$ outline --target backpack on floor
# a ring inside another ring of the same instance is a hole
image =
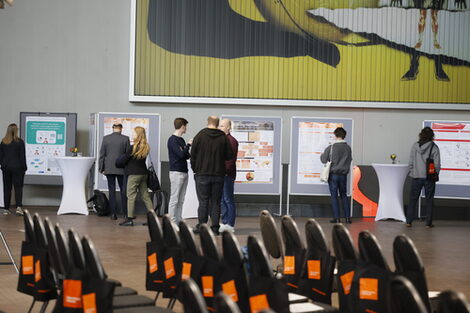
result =
[[[110,214],[109,200],[108,199],[106,195],[106,194],[101,191],[96,189],[95,191],[94,189],[94,195],[87,201],[89,202],[93,202],[93,207],[96,211],[98,216],[106,216]]]
[[[155,211],[158,217],[162,217],[164,215],[168,213],[169,201],[169,196],[167,192],[161,189],[156,191],[155,191],[154,195],[155,199],[154,203],[156,204],[155,209]]]

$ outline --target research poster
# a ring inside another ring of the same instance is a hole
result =
[[[326,122],[312,122],[304,121],[298,123],[299,131],[297,152],[298,156],[297,183],[300,184],[324,184],[319,180],[321,169],[324,167],[320,160],[320,156],[326,147],[335,141],[334,130],[339,127],[344,127],[344,123]]]
[[[66,117],[53,117],[31,116],[26,116],[26,123],[25,133],[26,143],[26,156],[28,169],[26,175],[44,175],[61,176],[60,169],[54,157],[62,157],[66,155],[66,136],[67,122]]]
[[[104,136],[111,134],[114,130],[112,128],[113,124],[123,124],[122,134],[128,136],[132,146],[135,135],[134,128],[138,126],[143,127],[145,130],[148,141],[150,141],[151,135],[149,131],[149,125],[150,121],[149,118],[135,117],[137,118],[129,117],[104,117]]]
[[[237,160],[237,170],[236,183],[245,184],[257,183],[266,184],[272,184],[274,177],[274,124],[273,122],[257,121],[232,120],[232,136],[236,138],[239,143],[239,148]]]
[[[430,124],[435,134],[435,143],[439,146],[441,157],[441,170],[439,180],[439,184],[459,185],[466,185],[470,186],[470,122],[446,122],[435,121]]]

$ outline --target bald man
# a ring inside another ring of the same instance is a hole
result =
[[[221,206],[222,224],[219,230],[221,233],[225,230],[232,232],[234,232],[234,228],[236,215],[236,209],[234,199],[234,184],[236,176],[236,163],[238,151],[238,141],[230,134],[232,127],[232,123],[230,119],[224,119],[220,122],[219,129],[225,133],[230,143],[232,149],[233,155],[230,160],[225,161],[225,165],[226,171],[224,179],[223,195],[222,196]]]
[[[219,118],[215,116],[209,116],[207,120],[207,127],[203,129],[194,137],[191,149],[191,166],[195,174],[196,190],[199,202],[198,213],[198,223],[195,228],[195,233],[199,233],[199,225],[208,222],[209,215],[211,218],[211,228],[215,235],[219,234],[220,207],[225,174],[225,161],[232,159],[233,153],[229,141],[224,132],[218,129],[219,123]]]

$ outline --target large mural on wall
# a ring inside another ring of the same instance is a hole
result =
[[[442,108],[451,103],[470,103],[470,28],[470,11],[466,0],[135,0],[135,44],[131,90],[134,100],[144,99],[158,101],[158,97],[183,97],[230,98],[251,102],[261,99],[358,101],[363,102],[403,102],[424,103],[442,103]]]

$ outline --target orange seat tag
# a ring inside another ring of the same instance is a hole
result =
[[[97,312],[96,303],[96,295],[95,293],[91,293],[89,294],[83,295],[82,299],[83,301],[83,313],[95,313]]]
[[[80,280],[64,280],[63,283],[63,306],[67,308],[82,308],[82,281]]]
[[[41,280],[41,269],[40,260],[37,260],[35,263],[35,282],[37,282]]]
[[[295,275],[295,256],[285,256],[284,259],[284,274],[287,275]]]
[[[152,253],[152,254],[148,256],[149,272],[151,274],[157,271],[158,270],[157,255],[156,253]]]
[[[34,264],[34,257],[30,255],[26,255],[28,256],[22,256],[22,271],[23,275],[33,275],[34,273],[33,262]]]
[[[238,302],[238,293],[236,287],[235,281],[233,280],[231,280],[227,282],[222,284],[222,288],[224,293],[228,295],[234,302]]]
[[[182,267],[182,277],[181,275],[182,280],[186,280],[190,278],[191,276],[191,272],[192,264],[187,262],[183,262]]]
[[[262,295],[253,296],[249,298],[250,303],[251,313],[257,313],[259,312],[270,308],[269,305],[266,294],[260,294]]]
[[[202,276],[201,279],[202,280],[203,294],[204,297],[214,297],[214,292],[213,287],[214,281],[213,276]]]
[[[307,261],[308,271],[308,278],[311,279],[320,280],[321,278],[321,261],[319,260],[309,260]]]
[[[171,256],[170,258],[164,261],[164,265],[166,276],[167,280],[168,279],[176,275],[173,258]]]
[[[340,276],[340,278],[344,292],[345,295],[347,295],[350,293],[352,281],[354,276],[354,271],[350,271]]]
[[[359,297],[360,299],[377,301],[378,299],[378,279],[372,278],[360,278],[359,284],[360,290]]]

